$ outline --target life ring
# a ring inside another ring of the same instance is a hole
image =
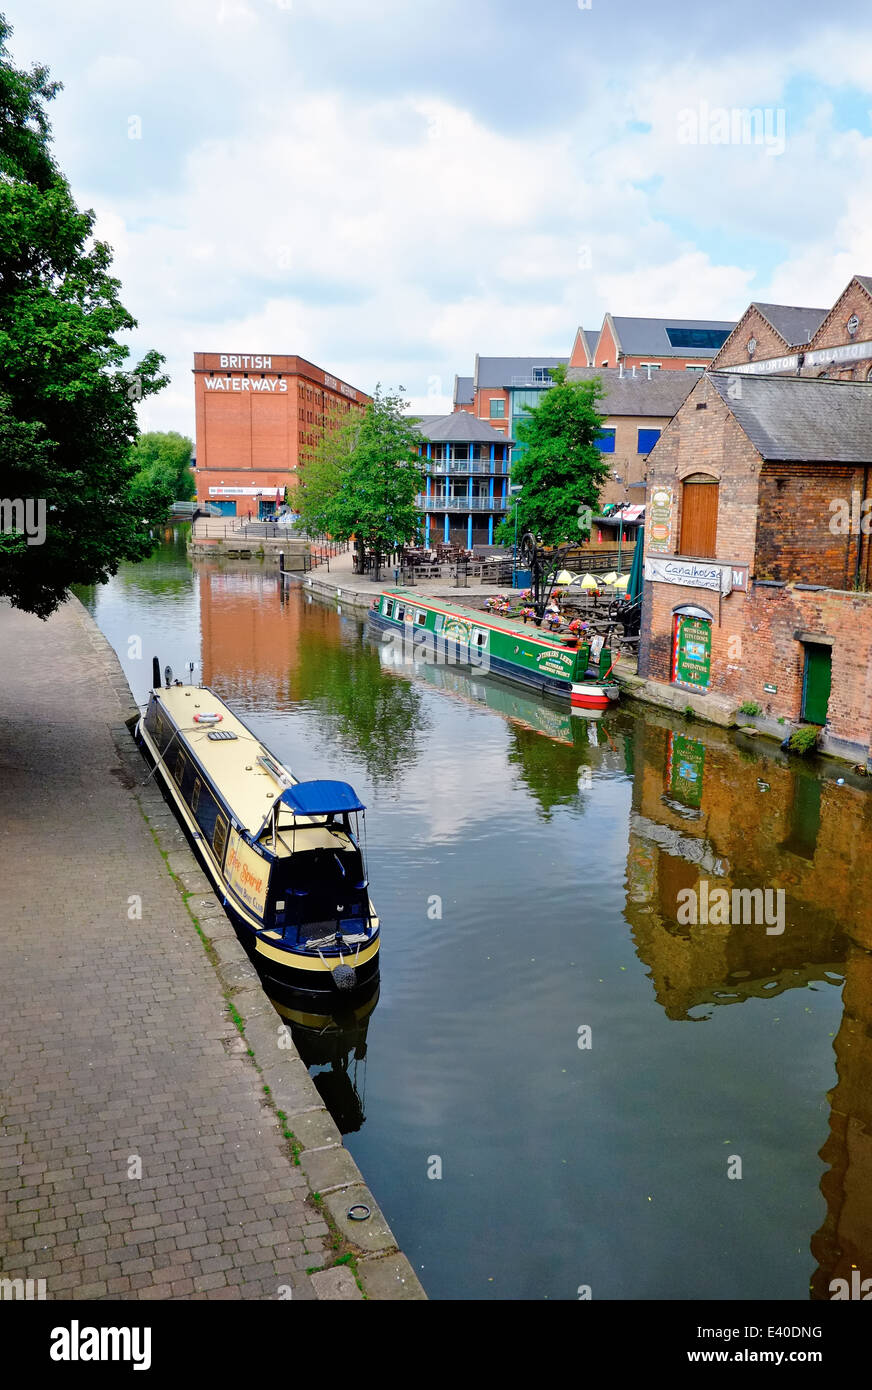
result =
[[[200,713],[193,716],[194,723],[212,724],[216,724],[222,721],[223,717],[220,713]]]

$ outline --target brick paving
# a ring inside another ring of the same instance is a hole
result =
[[[0,1272],[5,1278],[45,1278],[48,1299],[276,1299],[288,1284],[294,1299],[317,1297],[306,1268],[328,1264],[327,1226],[309,1203],[305,1172],[290,1162],[274,1115],[264,1102],[261,1077],[239,1043],[217,977],[145,822],[111,731],[128,712],[129,695],[107,677],[105,657],[92,642],[78,605],[69,604],[45,624],[0,602],[0,1197]],[[142,920],[128,918],[133,894],[142,900]]]

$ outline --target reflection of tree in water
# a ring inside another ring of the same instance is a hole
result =
[[[509,764],[517,768],[520,776],[542,808],[544,819],[549,820],[554,807],[562,805],[577,805],[583,798],[583,769],[591,767],[595,751],[588,742],[587,723],[584,719],[573,719],[571,727],[572,743],[551,739],[534,730],[513,723],[509,725],[510,739],[507,754]]]
[[[322,634],[302,626],[299,638],[299,664],[294,683],[294,698],[313,705],[316,711],[330,718],[324,721],[325,733],[362,757],[372,781],[392,781],[399,766],[412,764],[417,756],[416,737],[427,728],[420,692],[411,682],[391,676],[381,666],[377,649],[366,642],[362,624],[344,625],[338,643],[325,645]]]
[[[133,592],[155,598],[193,594],[195,580],[194,571],[186,550],[186,532],[191,528],[181,526],[165,530],[159,543],[148,559],[138,564],[122,563],[113,579],[114,586],[125,592]],[[94,616],[101,585],[73,586],[73,591],[90,613]]]

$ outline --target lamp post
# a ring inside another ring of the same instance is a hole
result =
[[[514,509],[514,533],[513,556],[512,589],[516,588],[517,558],[518,509],[519,496],[522,490],[521,485],[509,486],[509,494],[515,496]]]
[[[622,541],[624,520],[623,515],[624,509],[628,500],[628,491],[623,479],[618,473],[613,471],[613,480],[622,485],[623,493],[623,497],[618,515],[619,520],[618,539],[618,563],[617,567],[618,575],[621,576]]]

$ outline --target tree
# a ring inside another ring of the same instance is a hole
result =
[[[191,500],[195,497],[196,487],[193,472],[190,466],[193,449],[192,440],[174,431],[166,432],[152,432],[141,434],[130,449],[129,458],[137,466],[133,484],[139,488],[149,483],[161,484],[171,492],[171,500]]]
[[[4,504],[0,538],[0,591],[16,606],[46,618],[67,596],[70,584],[104,582],[122,560],[142,560],[154,546],[148,531],[162,520],[171,499],[159,478],[137,478],[129,448],[137,435],[136,402],[167,385],[160,354],[149,350],[137,365],[128,364],[129,351],[114,336],[137,326],[119,299],[120,283],[110,275],[111,248],[92,238],[95,214],[77,209],[68,184],[53,160],[46,106],[60,88],[41,65],[24,72],[13,65],[6,44],[12,30],[0,14],[0,495]],[[26,504],[42,511],[46,523],[40,543],[15,520]]]
[[[379,385],[362,415],[350,419],[328,433],[303,470],[299,508],[306,529],[326,531],[341,541],[355,536],[359,547],[374,551],[377,569],[382,557],[418,535],[422,516],[415,503],[422,486],[421,437],[410,418],[401,413],[407,403],[398,395],[383,394]]]
[[[517,428],[518,441],[526,448],[512,464],[512,482],[523,488],[517,498],[517,533],[531,532],[547,545],[584,540],[591,524],[583,525],[586,509],[591,517],[598,506],[601,486],[608,473],[608,464],[595,442],[602,432],[603,417],[596,410],[596,402],[606,394],[600,378],[567,382],[565,364],[553,369],[554,384],[536,407],[525,407],[529,416]],[[515,533],[515,512],[512,508],[502,522],[496,537],[499,544],[512,545]]]

